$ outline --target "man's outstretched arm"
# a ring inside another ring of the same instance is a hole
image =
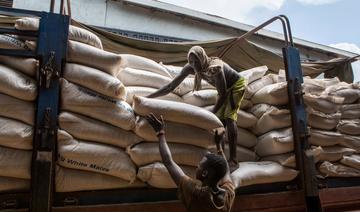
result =
[[[154,129],[158,137],[159,141],[159,147],[160,153],[163,163],[167,169],[177,186],[179,186],[181,179],[181,178],[185,176],[185,174],[181,168],[174,162],[169,148],[166,141],[164,127],[164,122],[162,117],[161,116],[161,120],[157,119],[154,115],[155,114],[151,114],[146,117],[146,118],[150,124]]]

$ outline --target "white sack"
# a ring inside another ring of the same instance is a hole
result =
[[[130,68],[126,67],[117,76],[120,81],[126,86],[148,87],[149,87],[158,89],[170,83],[173,80],[169,77],[167,77],[159,74],[144,70]]]
[[[352,120],[341,120],[337,126],[337,130],[341,132],[342,133],[352,135],[360,135],[360,119],[354,119]]]
[[[286,105],[288,102],[287,83],[285,82],[279,82],[281,83],[277,83],[265,86],[256,92],[251,99],[251,100],[254,104],[265,103],[273,105]]]
[[[95,119],[108,123],[126,130],[132,130],[135,124],[135,116],[133,111],[130,105],[128,105],[125,101],[117,100],[96,93],[89,90],[73,84],[65,80],[65,79],[61,79],[61,109],[77,113],[88,116]]]
[[[262,88],[266,86],[271,84],[276,83],[276,75],[272,74],[269,74],[249,84],[245,87],[245,91],[244,98],[247,99],[251,99],[252,96],[258,91]]]
[[[318,111],[328,114],[335,113],[339,110],[341,105],[343,102],[343,98],[332,96],[323,95],[319,96],[310,94],[305,94],[303,97],[306,105]]]
[[[319,170],[323,176],[324,175],[326,177],[360,177],[360,170],[339,164],[333,164],[329,162],[325,161],[320,165]]]
[[[344,147],[338,146],[331,146],[329,147],[322,147],[323,151],[319,156],[319,160],[324,161],[328,161],[332,162],[341,160],[344,157],[342,156],[346,156],[354,154],[356,151],[352,149]]]
[[[244,147],[250,148],[256,145],[257,141],[257,137],[252,133],[249,131],[245,129],[237,127],[237,144]]]
[[[0,93],[0,116],[1,116],[5,117],[24,122],[25,123],[32,126],[34,125],[35,112],[34,103],[32,102],[25,101]]]
[[[182,96],[192,91],[193,91],[194,87],[194,78],[189,76],[185,78],[175,90],[174,92],[181,96]],[[201,90],[207,90],[211,89],[214,90],[215,88],[215,87],[211,85],[204,80],[201,80]],[[192,74],[191,76],[193,76]]]
[[[290,152],[294,150],[294,146],[292,129],[291,128],[287,128],[287,129],[278,130],[269,132],[259,137],[258,136],[258,141],[256,146],[255,147],[255,152],[261,157],[263,157],[271,155],[281,154]]]
[[[94,172],[102,173],[123,179],[132,182],[136,179],[136,168],[131,160],[124,150],[116,147],[103,144],[76,140],[69,134],[62,130],[58,130],[58,159],[57,163],[63,167]]]
[[[330,130],[335,129],[341,118],[341,113],[327,114],[315,110],[309,107],[305,110],[307,111],[307,115],[308,125],[315,128],[326,130]]]
[[[0,116],[0,145],[3,146],[17,149],[30,150],[32,149],[33,135],[34,137],[33,130],[34,132],[33,127],[28,125],[21,122],[6,118]]]
[[[244,77],[248,84],[252,83],[252,82],[257,80],[263,77],[268,70],[268,67],[266,66],[259,66],[261,67],[257,67],[250,69],[239,72],[240,75]]]
[[[76,138],[82,140],[92,141],[116,146],[124,148],[140,142],[143,140],[131,131],[127,131],[109,124],[84,116],[78,114],[66,112],[62,112],[59,116],[59,124],[60,128],[66,131]]]
[[[328,87],[334,85],[338,84],[340,81],[337,77],[331,78],[319,79],[315,79],[307,77],[304,77],[304,82],[302,86],[304,92],[307,93],[319,95]]]
[[[25,50],[29,50],[24,42],[12,36],[3,34],[0,34],[0,48],[3,49],[8,49]]]
[[[344,119],[359,119],[360,117],[360,104],[350,104],[348,105],[342,105],[340,109],[341,114],[341,118]]]
[[[355,155],[345,156],[343,157],[340,162],[341,163],[347,166],[360,170],[360,155],[358,154],[353,154]]]
[[[0,192],[9,192],[14,193],[17,191],[28,191],[30,188],[30,180],[24,179],[13,178],[5,177],[0,177]]]
[[[339,144],[343,141],[344,137],[341,133],[331,131],[319,130],[314,129],[310,129],[310,137],[308,138],[308,142],[313,145],[320,146],[333,146]]]
[[[218,94],[216,90],[198,90],[200,91],[196,91],[190,92],[182,96],[184,103],[185,103],[193,105],[200,107],[204,107],[206,106],[213,105],[216,103],[218,96]]]
[[[351,104],[359,100],[360,96],[360,89],[359,84],[349,84],[345,82],[342,82],[338,84],[329,87],[323,92],[329,95],[342,97],[344,99],[343,103],[346,104]]]
[[[73,63],[66,63],[64,73],[64,78],[69,81],[73,83],[77,84],[92,90],[104,95],[121,100],[125,100],[126,96],[126,92],[125,87],[119,79],[101,71],[93,68]]]
[[[360,153],[360,136],[343,135],[343,139],[340,143],[340,145],[356,150],[357,153]]]
[[[252,114],[247,112],[243,110],[239,110],[237,114],[237,126],[241,128],[250,128],[255,125],[258,119]]]
[[[32,153],[31,151],[19,150],[0,146],[0,176],[7,177],[11,177],[23,179],[30,179],[31,177],[31,167]]]
[[[133,97],[136,96],[140,96],[145,97],[157,91],[158,90],[154,88],[144,87],[137,87],[129,86],[125,88],[127,93],[126,102],[129,103],[131,106],[133,103]],[[178,102],[183,102],[183,99],[177,95],[173,93],[169,93],[169,94],[155,98],[158,99],[171,101]]]
[[[32,58],[28,58],[16,57],[6,56],[0,55],[0,63],[5,65],[7,66],[31,77],[35,77],[38,69],[39,63],[36,59]]]
[[[238,162],[253,162],[258,160],[258,155],[257,157],[256,153],[251,150],[247,148],[245,148],[241,146],[237,145],[236,148],[236,158]],[[227,143],[225,146],[224,152],[227,159],[229,159],[230,155],[229,149],[229,145]],[[217,154],[217,150],[214,149],[213,153]]]
[[[262,115],[258,120],[256,124],[252,129],[253,132],[257,135],[261,135],[265,133],[273,130],[278,129],[289,127],[291,126],[291,115],[289,110],[287,109],[279,109],[275,107],[271,107],[264,113]]]

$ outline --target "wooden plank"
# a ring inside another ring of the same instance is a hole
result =
[[[322,203],[323,207],[327,210],[324,211],[338,211],[351,210],[360,209],[360,187],[343,187],[341,188],[331,188],[321,189],[320,192],[320,196]]]

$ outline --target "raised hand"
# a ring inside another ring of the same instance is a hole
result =
[[[164,134],[164,128],[165,124],[162,116],[160,116],[160,120],[157,118],[156,117],[153,113],[151,113],[145,117],[146,119],[152,127],[156,133],[157,135]]]

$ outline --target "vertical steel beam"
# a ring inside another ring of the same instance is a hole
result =
[[[32,174],[31,205],[30,210],[36,212],[43,212],[50,211],[52,203],[54,179],[54,174],[56,151],[57,127],[57,120],[59,101],[59,78],[62,68],[62,63],[66,56],[69,22],[69,17],[57,14],[44,12],[41,16],[37,50],[37,54],[40,58],[40,71],[38,80],[39,84],[38,94],[35,135],[33,149]]]

